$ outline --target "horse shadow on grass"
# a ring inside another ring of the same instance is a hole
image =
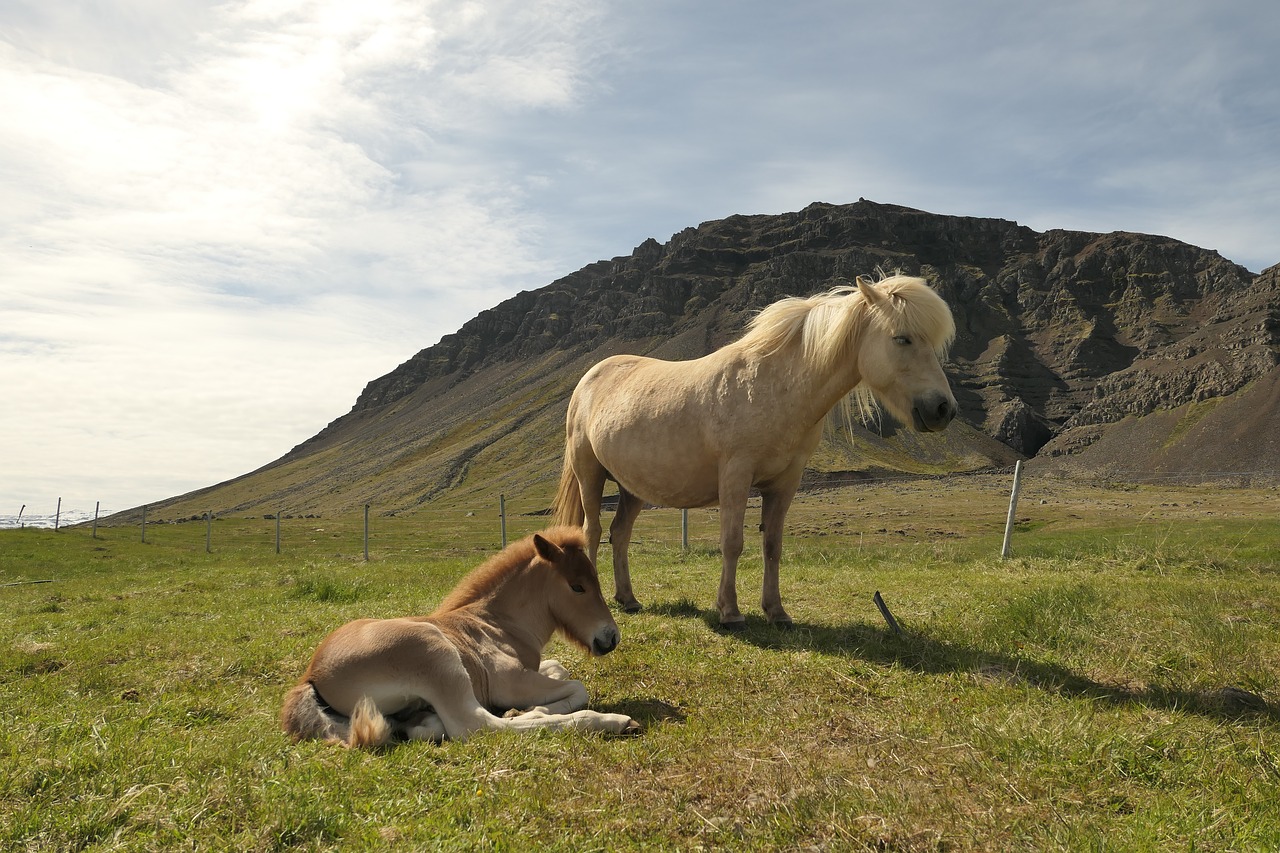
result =
[[[901,634],[876,624],[853,622],[840,626],[796,622],[790,630],[781,630],[759,615],[747,615],[744,629],[727,633],[720,627],[717,612],[684,600],[647,605],[645,612],[675,618],[698,619],[714,631],[767,650],[803,650],[831,656],[853,658],[877,665],[895,665],[924,674],[966,673],[984,682],[1030,685],[1050,694],[1071,698],[1085,698],[1116,706],[1136,706],[1195,714],[1229,721],[1256,717],[1275,723],[1280,722],[1280,709],[1253,693],[1231,686],[1205,692],[1154,685],[1139,687],[1101,683],[1062,666],[936,638],[919,631],[904,630]]]

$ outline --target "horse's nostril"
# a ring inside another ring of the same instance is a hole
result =
[[[616,629],[607,629],[599,633],[593,640],[594,652],[598,655],[603,655],[613,650],[618,644],[619,640],[619,636]]]

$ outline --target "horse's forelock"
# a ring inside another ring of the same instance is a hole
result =
[[[895,334],[903,333],[924,339],[940,356],[944,355],[954,339],[956,329],[953,316],[945,301],[921,278],[894,274],[875,284],[881,292],[890,298],[872,312],[872,320],[885,330]]]
[[[855,286],[843,285],[810,297],[788,297],[766,306],[751,321],[740,345],[763,355],[777,352],[794,340],[800,339],[804,359],[825,370],[847,359],[856,345],[860,331],[869,322],[882,331],[922,338],[942,357],[956,335],[954,321],[945,301],[921,278],[902,275],[891,275],[880,279],[874,286],[889,298],[879,305],[870,306]]]

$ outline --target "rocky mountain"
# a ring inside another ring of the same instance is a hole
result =
[[[1020,457],[1054,470],[1134,476],[1155,473],[1189,476],[1231,471],[1280,477],[1280,265],[1256,275],[1213,252],[1163,237],[1129,233],[1037,232],[1009,221],[940,215],[863,200],[851,205],[813,204],[796,213],[732,217],[681,231],[664,244],[649,238],[627,256],[597,262],[535,291],[524,292],[485,312],[365,388],[351,411],[281,459],[244,477],[172,501],[169,508],[180,513],[187,505],[239,513],[266,506],[318,511],[370,502],[398,510],[484,486],[549,493],[559,472],[564,412],[572,387],[589,365],[612,352],[634,352],[675,359],[700,356],[738,336],[754,311],[786,295],[807,295],[879,269],[924,276],[954,308],[958,331],[948,367],[961,412],[957,423],[939,436],[923,436],[888,425],[876,430],[835,424],[812,464],[814,479],[834,471],[900,470],[921,473],[1005,465]]]

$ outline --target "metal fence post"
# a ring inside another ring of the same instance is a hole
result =
[[[364,519],[363,523],[364,527],[363,540],[363,555],[366,562],[369,560],[369,516],[370,504],[364,504]]]
[[[689,551],[689,521],[687,508],[681,508],[681,535],[682,549],[685,553]]]

